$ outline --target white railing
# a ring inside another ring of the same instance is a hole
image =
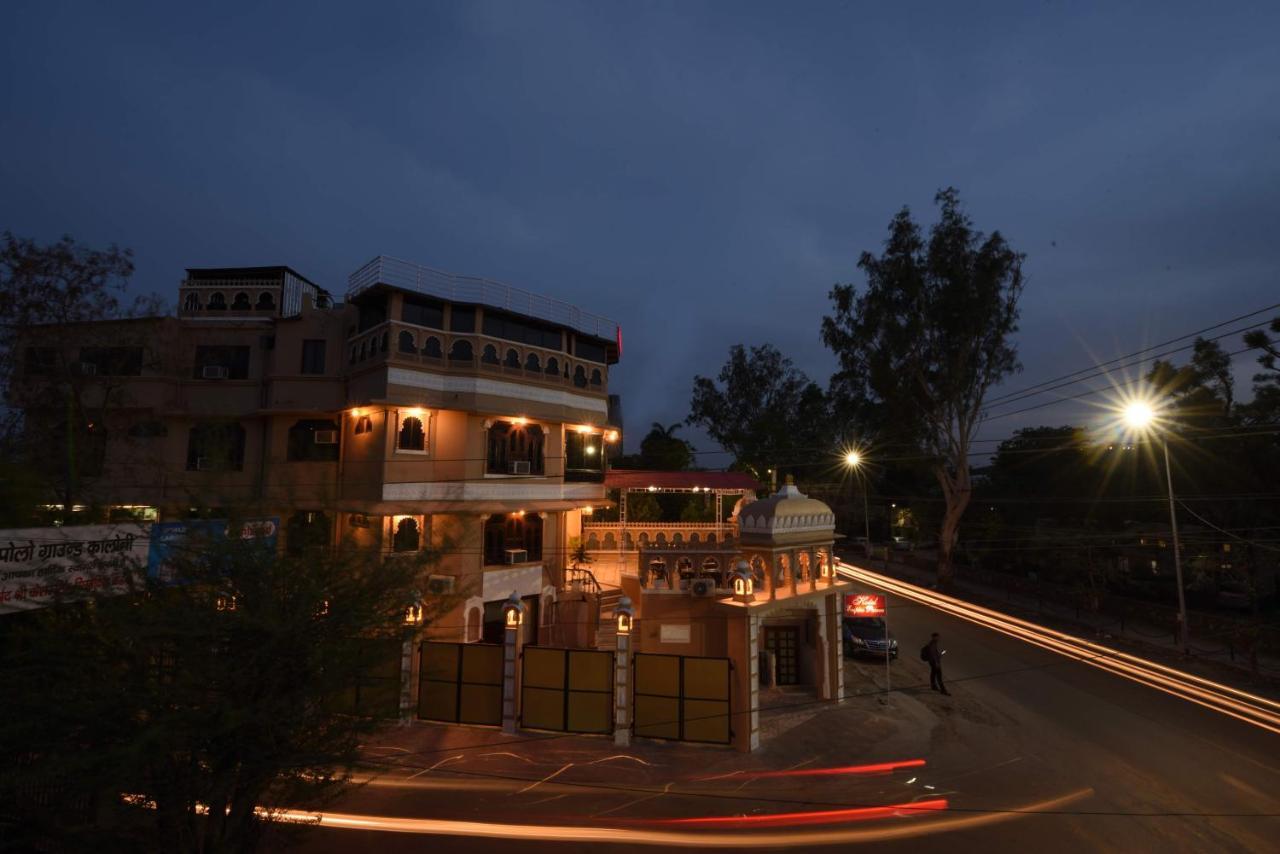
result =
[[[617,322],[586,312],[566,302],[538,295],[531,292],[482,277],[459,275],[384,256],[378,256],[350,275],[346,300],[350,300],[364,290],[379,284],[383,284],[432,296],[452,302],[481,304],[548,321],[606,340],[615,340],[618,328]]]

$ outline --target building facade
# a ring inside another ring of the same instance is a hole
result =
[[[244,511],[281,518],[281,548],[349,541],[396,553],[435,547],[444,552],[430,583],[463,596],[464,605],[437,623],[436,633],[463,641],[501,634],[500,603],[515,590],[530,605],[530,641],[550,620],[571,540],[580,531],[582,510],[603,503],[606,459],[620,432],[610,424],[608,378],[621,350],[617,324],[562,302],[493,282],[379,257],[352,274],[342,302],[289,267],[189,269],[179,288],[177,316],[84,324],[72,329],[31,330],[10,399],[25,412],[28,429],[48,432],[50,446],[77,446],[74,499],[117,518],[166,520]],[[68,428],[66,394],[50,392],[58,378],[71,379],[82,429]]]

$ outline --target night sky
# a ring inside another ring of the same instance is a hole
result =
[[[1280,3],[1035,4],[527,2],[300,4],[7,3],[0,35],[0,228],[47,241],[66,233],[90,244],[120,243],[137,252],[136,288],[172,298],[184,266],[289,264],[340,295],[350,272],[377,253],[496,279],[570,301],[623,323],[626,353],[611,386],[623,395],[631,447],[650,422],[683,420],[694,373],[714,374],[734,342],[774,343],[824,385],[834,363],[817,334],[832,283],[858,281],[857,255],[881,245],[889,219],[904,203],[930,223],[934,191],[955,184],[979,228],[1001,230],[1028,258],[1020,346],[1026,371],[1005,386],[1016,389],[1280,300]],[[1003,436],[1020,426],[1082,420],[1081,404],[1067,404],[989,423],[985,436]],[[1253,358],[1237,356],[1238,374],[1247,381]],[[702,451],[711,443],[686,428]]]

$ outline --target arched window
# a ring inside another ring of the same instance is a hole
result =
[[[543,475],[545,463],[545,434],[541,426],[534,424],[520,424],[504,421],[497,421],[488,429],[487,472],[491,474]]]
[[[519,369],[521,365],[519,353],[513,349],[508,349],[505,359],[504,364],[506,367]]]
[[[453,342],[449,354],[449,361],[471,362],[474,358],[472,345],[469,341],[460,339]]]
[[[359,360],[363,361],[368,357],[369,339],[361,340],[359,351]]]
[[[499,364],[499,359],[497,349],[492,345],[486,345],[482,353],[481,362],[485,364],[495,365]]]
[[[549,375],[554,375],[558,376],[559,372],[559,367],[558,360],[554,357],[549,357],[546,366],[546,373]]]
[[[227,307],[225,295],[221,292],[214,291],[210,296],[207,306],[207,310],[226,310]]]
[[[393,550],[397,552],[408,552],[420,550],[420,530],[417,518],[412,516],[406,516],[397,518],[393,538]]]
[[[246,311],[251,310],[251,305],[249,297],[246,292],[238,292],[235,296],[230,310],[239,311]]]
[[[587,379],[584,367],[581,365],[575,366],[573,377],[573,382],[575,386],[581,388],[587,386]]]
[[[602,373],[600,369],[593,369],[590,379],[590,384],[597,386],[602,385]]]
[[[537,513],[513,513],[490,516],[484,525],[484,552],[486,565],[507,564],[509,551],[525,552],[527,561],[538,561],[542,559],[542,545],[543,521]]]
[[[267,311],[274,310],[275,306],[274,295],[270,292],[260,292],[254,308],[259,311]]]
[[[381,335],[381,345],[380,350],[384,353],[388,352],[389,348],[389,333],[385,332]]]
[[[412,415],[402,416],[400,428],[397,435],[397,450],[403,451],[420,452],[425,451],[425,430],[422,418]]]
[[[398,350],[402,353],[417,353],[415,338],[412,332],[405,330],[399,333],[398,340]]]
[[[541,371],[541,366],[539,357],[534,353],[529,353],[525,360],[524,367],[526,371],[537,373]]]
[[[184,302],[184,311],[191,312],[200,311],[201,305],[199,294],[195,292],[188,292],[185,297]]]
[[[426,357],[440,359],[443,355],[440,341],[435,337],[429,337],[425,339],[422,349],[422,355]]]

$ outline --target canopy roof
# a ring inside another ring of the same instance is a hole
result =
[[[700,490],[737,493],[748,492],[759,492],[763,486],[748,474],[740,472],[702,471],[651,471],[611,469],[606,473],[605,486],[610,489],[647,490],[652,487],[657,491],[687,491]]]

